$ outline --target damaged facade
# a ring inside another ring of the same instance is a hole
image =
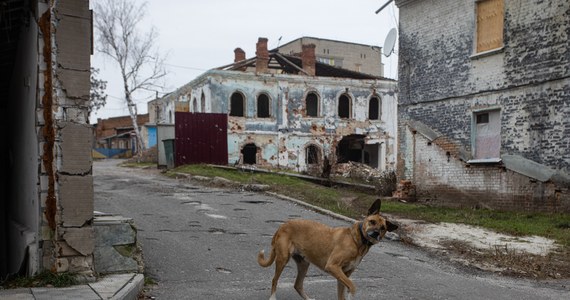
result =
[[[291,169],[320,176],[329,165],[338,162],[355,161],[364,163],[380,170],[393,169],[396,161],[397,97],[395,81],[376,76],[334,67],[317,61],[313,44],[303,45],[300,56],[281,54],[278,50],[267,51],[267,39],[259,38],[256,49],[256,57],[248,59],[240,48],[235,49],[235,63],[208,71],[186,85],[160,100],[165,102],[188,101],[190,113],[211,113],[227,115],[227,164],[244,164]],[[180,151],[177,147],[177,157]]]
[[[400,178],[411,182],[417,199],[441,205],[529,211],[570,211],[570,74],[570,2],[565,0],[545,1],[463,0],[396,0],[400,13],[399,36],[399,141],[398,174]]]
[[[6,147],[2,147],[2,160],[3,180],[0,213],[0,278],[10,274],[32,275],[40,271],[71,272],[90,278],[94,275],[93,262],[94,241],[93,218],[93,186],[91,153],[92,139],[92,126],[88,124],[88,107],[90,84],[91,27],[91,14],[88,1],[14,1],[2,2],[0,17],[2,32],[7,34],[2,38],[1,75],[2,111],[5,128],[11,128]]]

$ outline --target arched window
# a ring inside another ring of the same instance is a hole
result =
[[[257,101],[257,117],[260,118],[266,118],[270,117],[270,105],[269,98],[267,94],[262,93],[258,96]]]
[[[349,96],[345,94],[344,94],[339,97],[338,104],[338,116],[341,118],[350,118],[351,114],[351,101]]]
[[[320,152],[318,147],[314,145],[310,145],[306,147],[306,163],[309,164],[319,164],[320,159],[319,158],[319,152]]]
[[[245,104],[244,97],[241,93],[237,92],[234,92],[231,97],[230,104],[230,116],[236,116],[243,117],[244,115],[244,110]]]
[[[309,92],[306,97],[305,101],[306,109],[306,115],[310,117],[318,117],[318,110],[319,106],[318,99],[319,101],[318,95],[314,92]]]
[[[205,101],[205,97],[204,92],[202,92],[201,97],[201,110],[202,112],[206,112]]]
[[[370,98],[369,105],[369,119],[372,120],[379,120],[381,113],[381,108],[379,98],[375,96],[374,96]]]

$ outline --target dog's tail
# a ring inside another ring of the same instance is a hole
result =
[[[274,261],[276,256],[274,248],[272,246],[269,257],[266,259],[265,257],[264,250],[261,250],[258,254],[257,260],[259,265],[263,267],[269,267]]]
[[[274,262],[276,255],[274,246],[277,234],[275,234],[272,239],[271,245],[271,249],[269,257],[266,260],[264,250],[261,250],[258,254],[257,260],[259,265],[263,267],[268,267]]]

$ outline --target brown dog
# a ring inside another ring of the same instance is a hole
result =
[[[272,281],[271,295],[270,300],[276,299],[277,283],[282,272],[291,257],[296,261],[298,271],[294,286],[296,290],[303,299],[309,299],[303,288],[303,282],[308,269],[311,263],[333,276],[337,279],[337,287],[338,299],[344,299],[345,286],[350,291],[349,300],[355,293],[355,286],[349,278],[369,250],[372,245],[376,244],[382,239],[386,232],[395,230],[399,227],[386,220],[379,214],[381,203],[380,198],[372,204],[366,218],[349,227],[332,228],[323,224],[308,220],[291,220],[281,225],[274,235],[271,243],[272,247],[269,256],[266,260],[263,250],[258,253],[258,264],[263,267],[269,267],[275,260],[275,274]]]

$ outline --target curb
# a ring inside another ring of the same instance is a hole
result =
[[[122,287],[111,299],[116,300],[134,300],[138,299],[138,294],[142,291],[144,284],[144,274],[136,274],[133,278]]]

